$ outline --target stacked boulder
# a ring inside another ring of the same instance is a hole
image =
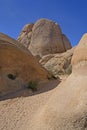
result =
[[[19,43],[20,42],[27,47],[34,56],[38,56],[39,55],[41,57],[48,54],[61,53],[66,51],[71,48],[71,46],[70,42],[66,36],[62,33],[60,26],[56,23],[50,20],[46,19],[42,19],[38,20],[35,24],[31,24],[25,25],[24,29],[23,29],[18,38]]]

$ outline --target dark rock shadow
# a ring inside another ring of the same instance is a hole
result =
[[[26,87],[25,87],[14,92],[8,93],[4,95],[0,96],[0,101],[4,100],[11,99],[19,97],[23,97],[32,96],[46,92],[47,92],[57,87],[58,85],[59,83],[60,85],[61,79],[52,79],[54,80],[50,80],[43,82],[42,82],[38,84],[38,88],[37,91],[33,92],[33,91]]]

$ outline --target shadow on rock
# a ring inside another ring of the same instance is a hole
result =
[[[50,80],[42,82],[41,81],[38,85],[37,91],[34,91],[34,92],[30,89],[26,87],[19,89],[13,92],[8,93],[0,96],[0,101],[4,100],[11,99],[19,97],[23,97],[32,96],[42,93],[47,92],[57,87],[58,85],[59,83],[60,85],[61,79],[53,79],[55,80]]]

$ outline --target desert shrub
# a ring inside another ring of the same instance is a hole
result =
[[[69,75],[72,73],[72,65],[71,64],[65,69],[65,73]]]
[[[7,75],[9,79],[14,80],[16,79],[16,75],[12,74],[9,74]]]
[[[38,83],[34,81],[29,81],[28,86],[28,88],[32,90],[33,91],[37,91],[37,87]]]

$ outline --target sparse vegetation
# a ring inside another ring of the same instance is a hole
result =
[[[72,68],[71,64],[65,69],[65,73],[69,75],[72,73]]]
[[[14,80],[16,79],[16,75],[12,74],[9,74],[7,75],[9,79]]]
[[[37,87],[38,83],[34,81],[29,81],[28,86],[28,88],[32,90],[33,91],[37,91]]]

